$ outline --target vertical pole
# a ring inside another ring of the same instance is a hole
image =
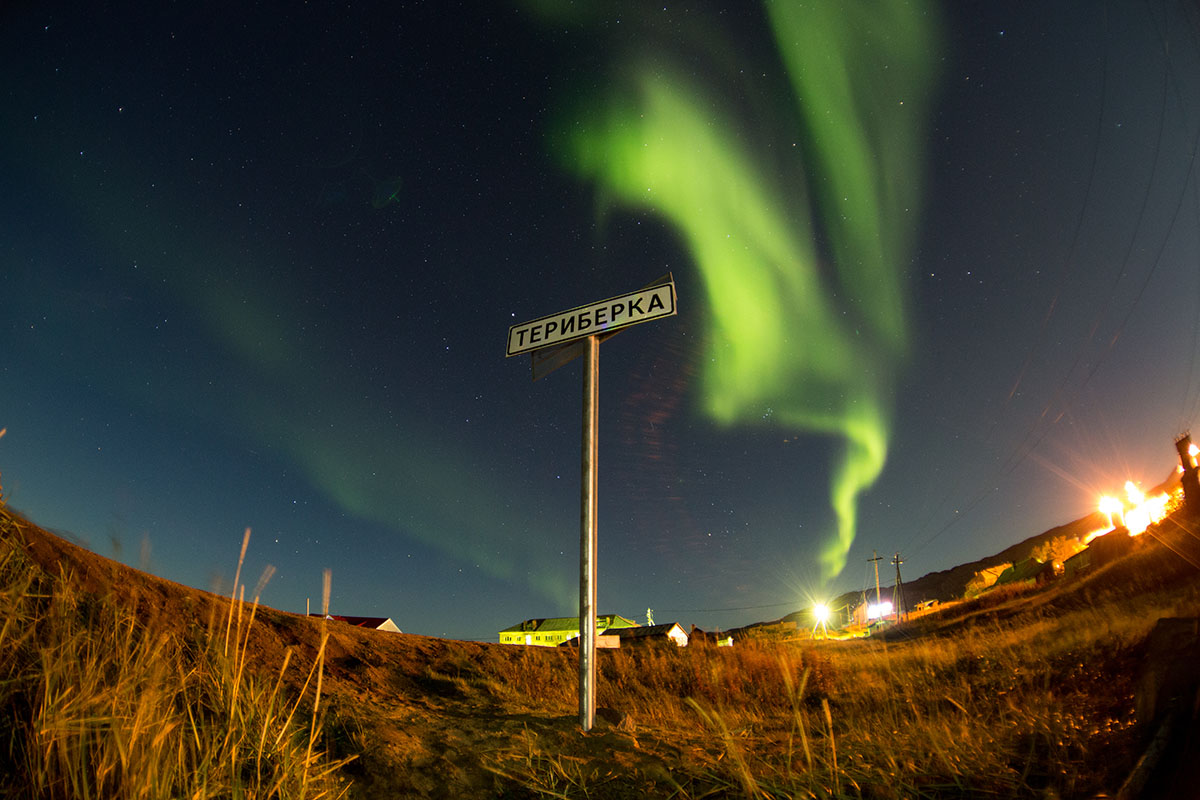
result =
[[[598,375],[599,339],[594,335],[587,338],[584,343],[585,352],[583,382],[582,469],[580,582],[579,713],[580,727],[587,733],[594,725],[596,689],[595,685],[596,669],[595,659],[597,614],[596,603],[597,512],[598,468]]]
[[[877,551],[873,551],[874,557],[875,558],[868,560],[874,562],[875,576],[876,600],[876,607],[879,620],[882,622],[883,615],[880,606],[880,585],[878,567],[878,563],[881,557],[879,557]]]
[[[1197,468],[1196,458],[1191,454],[1190,450],[1192,443],[1190,434],[1185,434],[1176,440],[1175,445],[1180,458],[1180,463],[1183,470],[1181,481],[1184,493],[1184,505],[1192,514],[1200,514],[1200,473]]]

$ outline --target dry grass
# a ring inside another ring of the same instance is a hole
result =
[[[317,798],[342,796],[347,784],[340,772],[348,760],[330,760],[318,743],[321,658],[316,659],[316,690],[290,698],[285,686],[288,658],[274,677],[260,676],[247,669],[247,645],[258,608],[257,590],[251,604],[244,601],[245,586],[235,583],[237,599],[225,603],[225,618],[210,617],[208,625],[181,636],[178,629],[137,613],[127,600],[83,593],[69,574],[47,575],[29,561],[19,541],[19,521],[4,513],[0,525],[0,686],[0,795],[15,798]]]
[[[799,798],[804,797],[1089,797],[1118,788],[1137,756],[1144,737],[1135,727],[1133,685],[1144,639],[1159,617],[1200,615],[1200,591],[1194,568],[1160,548],[1149,547],[1087,580],[1041,592],[1022,592],[967,608],[965,619],[941,622],[942,631],[908,639],[900,629],[894,639],[819,643],[739,644],[737,648],[601,652],[601,704],[613,705],[637,721],[639,737],[678,742],[686,754],[656,788],[675,797]],[[561,781],[565,760],[542,742],[536,756],[525,758],[524,784],[544,797],[588,797],[588,787]],[[528,685],[562,679],[524,676]]]
[[[84,589],[69,573],[47,575],[20,546],[17,518],[0,513],[0,748],[0,797],[325,797],[347,792],[347,774],[357,779],[347,796],[566,798],[832,798],[1089,797],[1118,788],[1144,742],[1134,717],[1133,682],[1147,633],[1159,617],[1200,614],[1196,569],[1166,548],[1150,546],[1092,576],[1043,591],[991,596],[872,639],[840,642],[740,642],[736,647],[634,648],[599,652],[598,703],[629,722],[581,734],[576,721],[576,652],[569,650],[474,644],[334,628],[244,602],[238,574],[234,598],[213,599],[207,616],[172,625],[136,610],[137,599]]]

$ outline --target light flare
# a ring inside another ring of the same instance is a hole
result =
[[[1107,516],[1108,520],[1108,526],[1102,530],[1112,530],[1118,524],[1124,524],[1123,516],[1125,508],[1123,503],[1118,498],[1111,496],[1102,496],[1099,502],[1099,511]]]
[[[1130,536],[1142,535],[1151,525],[1159,523],[1179,506],[1182,496],[1181,488],[1148,496],[1132,481],[1127,481],[1124,486],[1127,500],[1123,501],[1116,497],[1109,495],[1101,496],[1097,509],[1106,516],[1109,523],[1107,527],[1097,529],[1089,533],[1084,539],[1085,544],[1114,530],[1119,526],[1124,526]]]
[[[892,614],[893,606],[890,601],[883,601],[876,604],[868,604],[867,615],[867,620],[880,620]]]
[[[1200,445],[1193,443],[1188,446],[1187,454],[1189,462],[1189,466],[1194,469],[1197,467],[1197,456],[1200,456]],[[1177,474],[1183,474],[1185,471],[1184,465],[1181,464],[1176,467]]]
[[[815,639],[818,627],[822,630],[825,638],[828,638],[828,622],[831,616],[831,609],[824,603],[818,603],[813,606],[812,611],[814,623],[812,634]]]

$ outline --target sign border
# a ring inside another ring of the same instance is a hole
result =
[[[668,274],[664,279],[632,291],[601,300],[583,304],[573,308],[543,316],[510,326],[506,342],[506,357],[531,353],[546,348],[563,346],[592,335],[601,335],[615,332],[634,325],[664,317],[677,315],[677,295],[672,275]],[[516,329],[529,327],[543,321],[571,315],[581,311],[614,303],[623,299],[653,291],[668,286],[671,304],[670,310],[637,319],[631,319],[615,325],[608,323],[602,326],[595,326],[586,332],[579,332],[567,337],[533,347],[526,346],[515,350],[511,349],[513,333]]]

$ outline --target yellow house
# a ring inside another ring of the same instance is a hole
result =
[[[579,617],[568,617],[529,619],[505,629],[499,632],[499,643],[504,644],[513,644],[554,647],[570,639],[577,638],[580,634]],[[599,615],[597,619],[597,635],[609,629],[637,627],[637,623],[619,615]]]

